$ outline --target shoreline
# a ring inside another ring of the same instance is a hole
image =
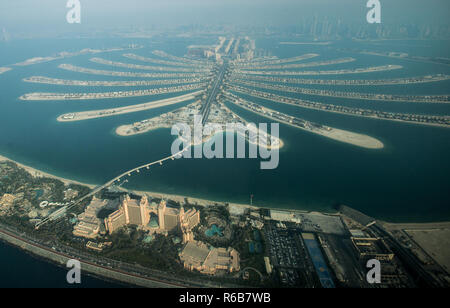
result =
[[[0,67],[0,74],[6,73],[7,72],[13,69],[10,68],[8,67]]]
[[[364,134],[336,128],[332,127],[327,127],[331,129],[330,131],[320,129],[322,130],[316,129],[315,130],[306,128],[281,119],[275,118],[264,113],[261,113],[241,104],[236,103],[234,102],[233,104],[257,115],[270,119],[301,130],[315,134],[340,142],[345,143],[364,148],[369,149],[383,149],[384,145],[381,141],[371,136]],[[275,113],[282,114],[278,112],[269,108],[263,107],[261,111],[268,111],[271,113]]]
[[[130,273],[121,270],[99,265],[66,253],[54,250],[50,248],[23,238],[14,233],[9,230],[7,232],[4,228],[0,228],[0,241],[4,242],[32,255],[35,259],[43,258],[45,262],[47,262],[55,266],[60,266],[64,268],[68,260],[73,259],[77,259],[81,263],[83,270],[99,279],[107,281],[110,279],[122,283],[149,288],[154,287],[169,287],[182,288],[187,286],[181,284],[162,280],[156,278],[146,277],[138,274]]]
[[[254,210],[261,209],[284,211],[295,213],[318,213],[326,215],[339,215],[339,213],[336,209],[334,212],[319,210],[298,209],[275,207],[269,205],[265,206],[251,205],[243,203],[230,202],[226,201],[214,200],[204,198],[160,192],[146,191],[135,189],[120,187],[124,191],[140,194],[147,194],[159,198],[166,198],[175,201],[184,203],[185,199],[192,202],[196,202],[198,206],[215,205],[213,204],[223,205],[227,204],[242,209],[250,209]],[[34,177],[47,177],[60,180],[65,184],[74,184],[86,186],[92,189],[102,184],[90,184],[54,175],[26,165],[4,156],[0,154],[0,161],[6,161],[13,162],[27,171]],[[402,220],[397,222],[393,222],[382,218],[372,217],[378,221],[391,226],[411,224],[416,226],[421,225],[443,224],[450,223],[450,220],[438,220],[419,222],[407,219]]]
[[[27,93],[19,97],[20,100],[25,101],[62,101],[75,100],[112,99],[123,98],[138,97],[160,95],[191,91],[198,90],[205,87],[207,83],[197,83],[197,84],[158,88],[150,89],[127,91],[101,92],[77,93],[37,92]]]
[[[0,224],[0,241],[16,247],[22,251],[29,254],[38,259],[42,258],[46,262],[56,266],[63,267],[69,259],[76,259],[81,263],[84,271],[98,279],[108,281],[110,280],[131,285],[145,287],[162,287],[179,288],[196,286],[205,287],[210,287],[209,283],[198,285],[202,282],[196,280],[174,279],[167,279],[159,274],[154,272],[129,271],[121,266],[117,266],[116,260],[112,264],[104,262],[110,259],[95,259],[95,256],[87,257],[80,251],[72,250],[68,247],[56,245],[51,247],[46,245],[24,233],[22,233],[10,226]],[[210,200],[173,194],[161,193],[146,191],[132,190],[124,188],[119,188],[124,191],[141,195],[148,194],[153,197],[162,198],[166,198],[182,204],[186,201],[195,206],[205,207],[211,205],[228,205],[228,211],[237,215],[246,210],[257,210],[263,208],[270,210],[274,208],[262,207],[237,203],[220,201],[214,202]],[[419,223],[410,222],[394,223],[388,222],[374,218],[384,228],[390,233],[397,230],[406,231],[409,229],[424,232],[432,231],[444,228],[449,228],[450,221]],[[284,211],[294,214],[308,214],[341,217],[346,215],[338,211],[334,213],[329,213],[321,211],[313,211],[275,208],[273,209],[279,211]],[[30,171],[39,172],[40,176],[49,174],[19,163],[0,155],[0,161],[11,161],[26,169],[29,173]],[[64,178],[49,175],[55,178],[67,181],[72,181]]]
[[[258,209],[262,207],[255,206],[251,206],[246,204],[221,201],[216,201],[207,199],[188,196],[173,194],[159,192],[145,191],[130,189],[122,188],[122,190],[133,192],[140,194],[148,194],[154,196],[158,198],[169,198],[174,201],[180,202],[184,202],[185,198],[191,201],[197,202],[199,206],[205,206],[208,204],[223,204],[227,203],[231,205],[244,208]],[[99,185],[85,183],[69,179],[54,175],[23,164],[2,155],[0,155],[0,162],[5,161],[13,162],[28,172],[34,177],[47,177],[59,180],[66,184],[74,184],[83,185],[88,187],[92,189]],[[311,211],[304,210],[273,208],[279,210],[286,210],[296,212],[309,212]],[[263,207],[269,209],[271,208],[265,207]]]
[[[273,102],[280,104],[284,104],[312,110],[314,110],[331,113],[370,119],[388,121],[399,122],[407,124],[416,125],[423,125],[428,126],[445,128],[449,128],[449,125],[440,123],[427,122],[408,120],[391,117],[381,117],[376,115],[367,115],[355,113],[348,112],[339,110],[325,110],[319,107],[301,104],[292,101],[299,101],[299,99],[288,97],[280,97],[283,99],[287,99],[290,101],[280,101],[275,98],[263,97],[258,94],[249,94],[244,92],[240,90],[235,87],[230,89],[231,90],[249,96]],[[412,114],[395,113],[398,115],[407,115],[412,116]],[[326,104],[314,102],[309,102],[314,104],[326,105]],[[376,111],[373,109],[363,109],[369,111]],[[356,108],[350,107],[354,110]],[[337,106],[336,104],[332,106]],[[349,106],[345,108],[350,108]]]
[[[195,141],[191,142],[191,146],[195,146],[202,145],[208,142],[216,137],[217,135],[222,134],[233,133],[237,136],[238,135],[244,138],[247,142],[257,146],[263,147],[267,149],[280,149],[284,147],[284,143],[282,139],[278,138],[278,146],[267,146],[263,144],[250,141],[244,136],[242,136],[242,133],[224,128],[216,131],[212,135],[202,138],[201,142],[195,143]],[[163,125],[152,127],[148,129],[141,131],[129,134],[127,133],[133,125],[131,124],[126,124],[117,127],[114,133],[118,136],[123,137],[133,136],[150,132],[151,131],[159,129],[169,129],[172,127],[168,125]],[[277,138],[272,136],[268,134],[272,138]]]
[[[248,70],[246,71],[241,69],[235,71],[238,73],[252,75],[284,75],[288,76],[305,75],[335,75],[354,74],[367,73],[387,71],[404,68],[399,65],[383,65],[381,66],[370,67],[351,69],[334,70],[320,71],[262,71]]]
[[[36,178],[37,177],[46,177],[59,180],[65,184],[67,185],[70,184],[74,184],[86,186],[92,189],[98,185],[81,182],[74,180],[54,175],[40,170],[21,163],[9,158],[4,156],[0,154],[0,162],[5,161],[7,161],[12,162],[16,164],[20,167],[26,170],[32,176]]]
[[[130,113],[143,111],[158,108],[172,105],[194,99],[205,91],[197,91],[190,93],[175,97],[148,102],[140,104],[106,109],[102,109],[86,111],[67,113],[61,115],[57,117],[57,122],[69,122],[80,121],[99,118],[113,116]]]

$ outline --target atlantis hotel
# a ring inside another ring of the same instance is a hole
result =
[[[127,225],[135,225],[149,234],[159,234],[167,236],[172,231],[182,233],[183,241],[183,248],[179,253],[179,257],[184,267],[189,270],[196,270],[202,273],[212,275],[222,272],[236,272],[240,270],[240,259],[238,251],[231,247],[225,248],[220,247],[218,248],[212,247],[200,241],[195,241],[193,230],[200,222],[200,212],[195,209],[190,209],[185,211],[183,205],[178,208],[174,208],[168,207],[165,200],[161,200],[158,205],[154,202],[150,203],[145,195],[139,200],[126,195],[119,200],[111,201],[94,198],[86,208],[85,212],[78,215],[78,221],[73,230],[73,235],[91,239],[97,238],[100,234],[112,233]],[[113,212],[104,219],[105,232],[101,232],[102,222],[97,216],[101,209],[110,207],[117,208],[118,204],[118,209]],[[98,244],[90,241],[87,247],[92,249],[92,245]]]
[[[179,209],[167,207],[164,199],[158,205],[155,203],[150,204],[146,196],[143,196],[140,201],[133,199],[127,194],[122,200],[121,204],[118,210],[110,214],[105,220],[106,232],[112,233],[126,225],[136,225],[152,234],[154,233],[167,235],[168,232],[178,230],[182,232],[183,236],[183,243],[193,239],[192,230],[200,221],[200,213],[196,209],[184,210],[183,205]]]

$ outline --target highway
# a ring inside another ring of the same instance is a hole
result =
[[[191,287],[197,288],[202,287],[239,287],[231,282],[227,282],[223,283],[211,281],[205,281],[199,278],[195,277],[190,278],[177,276],[157,269],[143,267],[138,264],[133,264],[82,251],[66,245],[52,241],[44,241],[19,231],[6,225],[0,224],[0,239],[31,253],[65,266],[68,259],[74,259],[79,260],[86,272],[89,272],[96,276],[104,277],[122,282],[128,284],[138,285],[148,287],[174,287],[178,288]]]
[[[209,115],[211,104],[216,98],[217,95],[221,85],[223,83],[223,79],[227,68],[227,64],[225,62],[220,68],[218,74],[217,72],[217,77],[214,82],[213,87],[209,92],[206,102],[202,107],[201,113],[202,115],[202,124],[205,124]]]

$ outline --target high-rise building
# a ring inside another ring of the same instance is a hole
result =
[[[135,199],[131,199],[129,195],[128,195],[123,198],[120,206],[118,210],[110,214],[105,220],[105,225],[106,229],[110,234],[117,230],[125,225],[132,224],[140,226],[145,226],[149,223],[150,215],[148,209],[148,201],[146,196],[142,197],[140,201]]]
[[[122,206],[124,210],[127,224],[142,225],[144,226],[148,224],[150,217],[148,209],[148,201],[146,196],[141,198],[140,202],[135,199],[131,199],[128,194],[122,201]]]
[[[172,208],[166,208],[165,212],[164,213],[164,226],[165,231],[171,231],[175,230],[180,227],[179,220],[179,210]]]
[[[116,211],[112,213],[106,218],[105,219],[105,225],[106,231],[110,233],[111,234],[116,231],[120,228],[127,224],[125,214],[123,208],[121,208]]]
[[[86,208],[84,212],[78,215],[78,222],[75,226],[73,231],[73,235],[88,238],[93,238],[97,237],[98,233],[99,233],[101,224],[101,220],[97,218],[97,214],[102,208],[108,204],[107,200],[98,199],[94,197],[90,203]]]
[[[160,229],[165,230],[165,221],[164,216],[166,209],[166,202],[165,200],[161,200],[160,204],[158,205],[157,212],[158,217],[159,221],[159,225]]]
[[[199,210],[191,209],[186,212],[182,206],[180,209],[168,207],[166,201],[162,200],[158,205],[154,203],[149,204],[147,197],[142,197],[140,201],[132,198],[128,195],[123,198],[119,209],[108,216],[105,220],[106,231],[112,233],[122,226],[130,224],[136,225],[151,232],[164,233],[177,230],[186,233],[190,232],[200,221]],[[152,224],[150,222],[151,215],[157,216],[158,222],[156,223],[154,218]],[[189,240],[194,237],[182,235],[184,239]]]

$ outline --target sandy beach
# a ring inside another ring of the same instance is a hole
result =
[[[298,209],[291,209],[275,207],[253,205],[247,204],[213,200],[182,195],[173,194],[150,191],[133,190],[120,187],[121,190],[140,195],[146,195],[159,198],[169,199],[183,204],[186,200],[190,203],[198,206],[219,205],[224,205],[228,204],[233,211],[237,212],[241,212],[246,209],[257,210],[261,208],[272,209],[294,213],[315,213],[313,211]],[[391,231],[394,230],[409,229],[426,231],[430,229],[450,229],[450,222],[410,223],[391,223],[387,221],[380,221],[385,228]],[[23,168],[35,177],[47,177],[57,179],[66,184],[72,184],[85,185],[92,189],[99,185],[93,184],[89,184],[57,176],[20,163],[4,156],[0,155],[0,161],[8,161],[16,163],[19,167]],[[337,213],[320,212],[320,213],[330,215],[336,215]]]
[[[57,121],[62,122],[80,121],[85,120],[97,118],[106,117],[129,113],[138,112],[170,105],[179,103],[196,98],[199,95],[204,91],[197,91],[195,92],[167,99],[159,100],[136,105],[107,109],[87,111],[82,112],[68,113],[62,115],[57,118]]]
[[[184,203],[186,198],[189,203],[200,206],[214,205],[215,204],[223,205],[227,204],[234,208],[238,211],[242,211],[246,208],[256,210],[260,208],[256,205],[242,204],[229,202],[219,201],[210,200],[206,199],[180,195],[149,191],[143,191],[121,188],[124,191],[131,192],[136,194],[141,195],[145,194],[153,197],[160,198],[169,199],[180,203]],[[29,172],[32,176],[37,177],[46,177],[60,180],[67,185],[72,184],[85,185],[92,189],[98,185],[84,183],[77,181],[57,176],[51,174],[20,163],[4,156],[0,155],[0,161],[8,161],[16,163],[20,167],[24,169]],[[306,211],[300,210],[284,209],[292,212],[308,212]],[[279,210],[283,210],[278,208],[277,208]]]
[[[116,128],[115,133],[120,136],[129,136],[146,133],[153,130],[164,128],[171,128],[171,125],[167,125],[151,126],[143,130],[135,132],[131,129],[134,127],[132,123],[127,125],[122,125]],[[217,131],[212,135],[205,137],[198,143],[192,142],[192,145],[197,146],[195,145],[203,144],[209,141],[220,134],[233,133],[245,138],[242,133],[238,132],[239,131],[224,129],[222,129]],[[277,146],[269,146],[263,143],[258,143],[251,141],[247,138],[246,139],[247,142],[267,149],[280,149],[284,147],[284,143],[281,139],[271,136],[271,138],[276,138],[278,142]]]
[[[161,198],[169,199],[178,202],[184,203],[186,197],[190,201],[188,202],[202,206],[217,204],[224,204],[227,202],[221,202],[210,200],[179,195],[147,191],[141,191],[126,189],[123,188],[124,191],[128,191],[133,192],[137,194],[146,194],[154,197]],[[98,185],[84,183],[69,179],[57,176],[51,174],[20,163],[4,156],[0,155],[0,161],[8,161],[16,163],[20,167],[24,169],[28,172],[35,177],[46,177],[60,180],[67,185],[68,184],[75,184],[87,186],[92,189]],[[228,203],[228,204],[239,207],[250,208],[256,209],[259,207],[244,204]]]
[[[127,125],[122,125],[116,128],[115,133],[119,136],[129,136],[146,133],[151,131],[163,128],[167,128],[168,129],[172,127],[169,125],[151,126],[145,129],[138,132],[131,131],[134,126],[131,124],[125,124]]]
[[[377,139],[367,135],[339,129],[335,128],[331,128],[333,129],[329,131],[324,130],[316,131],[311,132],[342,142],[348,143],[357,146],[369,149],[380,149],[384,148],[384,144]]]
[[[246,204],[235,203],[219,201],[215,201],[206,199],[191,197],[181,195],[164,193],[149,191],[142,191],[136,190],[124,189],[124,190],[132,192],[138,195],[143,195],[145,194],[153,197],[167,199],[172,200],[179,203],[184,204],[186,199],[191,204],[201,206],[216,205],[214,204],[223,205],[227,204],[233,206],[244,209],[251,209],[255,210],[259,209],[259,207]]]
[[[257,112],[241,104],[237,105],[242,108],[266,118],[300,129],[305,131],[323,136],[337,141],[351,144],[357,146],[370,149],[380,149],[384,148],[384,144],[382,142],[375,138],[367,135],[330,127],[332,130],[318,129],[307,129],[291,123],[287,121],[282,120],[278,118],[274,118],[263,113]],[[271,112],[275,112],[274,110],[267,108],[263,108],[263,109]],[[280,148],[284,146],[280,138]]]
[[[11,70],[11,68],[5,67],[0,67],[0,74],[4,73]]]
[[[28,172],[34,177],[46,177],[60,180],[61,181],[66,185],[71,184],[75,184],[87,186],[90,188],[94,188],[98,185],[84,183],[69,179],[57,176],[51,174],[34,168],[20,163],[4,156],[0,155],[0,162],[3,161],[8,161],[12,162],[16,164],[20,167],[24,169]]]

